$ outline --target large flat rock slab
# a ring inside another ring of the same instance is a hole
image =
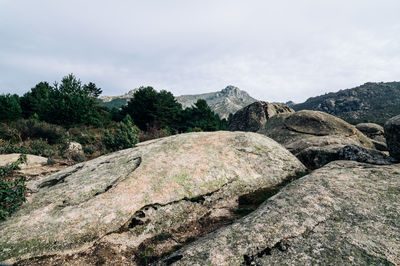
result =
[[[239,205],[239,197],[274,187],[304,172],[306,168],[291,153],[274,141],[260,134],[239,132],[214,132],[212,133],[192,133],[173,136],[144,144],[139,147],[110,154],[70,167],[48,177],[29,183],[29,189],[34,192],[27,202],[7,220],[0,224],[0,261],[7,263],[36,264],[97,264],[106,262],[110,264],[138,264],[146,262],[148,246],[160,252],[153,256],[159,256],[176,248],[229,222]]]
[[[277,194],[269,199],[254,212],[230,225],[183,248],[162,261],[158,264],[191,265],[348,265],[400,265],[400,165],[376,166],[350,161],[338,161],[331,163],[288,185]]]

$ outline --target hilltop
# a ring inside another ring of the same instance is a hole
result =
[[[222,118],[227,118],[231,112],[233,114],[244,107],[252,103],[258,101],[253,98],[245,91],[233,86],[228,86],[221,91],[208,93],[193,95],[184,95],[177,97],[177,101],[181,103],[184,108],[192,106],[198,99],[204,99],[213,111],[218,114]]]
[[[310,98],[303,103],[294,105],[292,107],[295,111],[304,110],[313,110],[322,111],[339,117],[350,123],[354,124],[366,122],[370,122],[383,125],[386,120],[400,113],[400,82],[377,83],[369,82],[360,86],[353,88]]]
[[[176,97],[177,101],[182,104],[183,108],[191,107],[195,104],[198,99],[204,99],[213,111],[221,117],[219,118],[228,118],[230,113],[234,114],[235,112],[257,100],[253,98],[245,91],[233,86],[227,86],[226,88],[220,91],[201,94],[189,95],[184,95]],[[129,100],[138,89],[134,89],[123,95],[119,96],[104,96],[99,98],[100,103],[110,109],[114,107],[119,108],[127,104]]]

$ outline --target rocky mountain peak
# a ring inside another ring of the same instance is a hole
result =
[[[222,118],[228,118],[230,113],[234,114],[235,112],[248,105],[252,103],[258,101],[253,98],[246,92],[234,86],[230,85],[220,91],[202,94],[192,95],[184,95],[177,97],[177,101],[181,103],[185,107],[189,107],[193,105],[198,99],[202,99],[206,100],[211,109]]]
[[[250,97],[248,93],[239,89],[240,88],[230,85],[224,89],[220,91],[220,94],[225,96],[232,97]]]

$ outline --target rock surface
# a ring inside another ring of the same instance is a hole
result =
[[[58,164],[52,165],[47,165],[48,159],[44,157],[33,155],[27,154],[27,164],[20,164],[21,170],[18,171],[26,176],[28,180],[35,178],[39,178],[50,174],[58,171],[66,167]],[[0,155],[0,167],[10,163],[17,161],[17,160],[21,154],[17,153],[11,154],[4,154]]]
[[[22,164],[20,165],[21,169],[26,169],[32,167],[42,166],[46,164],[47,162],[47,158],[39,156],[33,155],[26,155],[27,157],[27,162],[26,164]],[[7,164],[13,163],[13,162],[17,161],[21,154],[19,153],[14,153],[12,154],[1,154],[0,157],[0,166],[4,166]]]
[[[269,118],[278,114],[283,113],[292,113],[295,111],[291,108],[280,104],[271,103],[260,101],[251,104],[236,112],[233,116],[228,128],[231,131],[247,131],[256,132],[265,125]]]
[[[385,135],[389,152],[391,156],[400,161],[400,115],[399,115],[390,119],[386,122],[384,127],[385,131]]]
[[[237,132],[216,132],[212,133],[192,133],[173,136],[149,143],[136,148],[121,151],[100,157],[93,160],[70,167],[39,181],[28,183],[28,187],[35,192],[29,200],[7,220],[0,224],[0,261],[7,263],[36,264],[125,264],[140,264],[147,263],[195,239],[231,222],[238,217],[243,205],[260,202],[279,184],[305,171],[305,167],[288,151],[274,141],[260,134]]]
[[[77,142],[70,142],[66,150],[67,153],[83,153],[83,149],[81,144]]]
[[[319,136],[338,135],[353,139],[362,146],[366,148],[374,148],[374,146],[369,138],[368,138],[353,126],[339,118],[322,112],[305,110],[289,114],[281,114],[273,117],[257,132],[272,138],[286,147],[291,142],[313,136]]]
[[[331,136],[315,136],[295,141],[288,144],[287,149],[293,153],[304,165],[310,169],[317,169],[332,161],[341,160],[349,160],[374,164],[379,165],[387,165],[395,162],[387,155],[376,150],[361,147],[357,142],[350,138],[348,138],[338,135],[333,135]]]
[[[371,123],[361,123],[356,125],[356,128],[362,132],[365,135],[372,140],[372,142],[377,150],[385,151],[389,150],[387,149],[386,140],[384,134],[384,128],[381,126],[377,124]]]
[[[277,194],[261,205],[256,211],[228,226],[179,250],[163,260],[158,264],[191,265],[310,265],[400,265],[400,165],[384,166],[379,167],[361,163],[338,160],[288,185]]]
[[[356,125],[356,128],[362,132],[365,135],[372,139],[375,139],[382,142],[382,141],[386,140],[384,138],[384,128],[381,126],[377,124],[373,123],[361,123]]]
[[[345,160],[361,162],[378,165],[389,165],[394,163],[391,157],[387,155],[376,150],[363,148],[357,145],[339,145],[329,145],[321,147],[310,147],[296,154],[296,156],[304,165],[310,169],[317,169],[325,165],[330,162],[340,160]]]

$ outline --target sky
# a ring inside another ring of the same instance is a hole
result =
[[[400,81],[400,0],[230,0],[116,0],[112,1],[98,0],[0,0],[0,93],[16,93],[21,95],[42,81],[55,82],[71,72],[84,83],[93,82],[103,89],[103,95],[120,95],[140,86],[152,86],[158,90],[169,90],[175,95],[204,93],[220,90],[229,85],[237,86],[259,100],[284,102],[290,100],[301,102],[308,98],[329,92],[358,86],[367,82],[379,82]]]

